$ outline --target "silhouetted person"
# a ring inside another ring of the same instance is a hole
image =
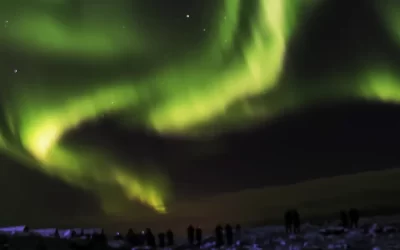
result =
[[[239,245],[241,242],[241,225],[239,224],[237,224],[235,228],[235,240]]]
[[[165,246],[165,233],[160,233],[159,232],[158,237],[159,244],[158,244],[160,248],[164,248]]]
[[[349,226],[349,221],[348,216],[346,212],[347,211],[341,210],[340,213],[340,218],[342,225],[344,228],[348,228]]]
[[[216,229],[215,230],[216,243],[216,247],[222,247],[224,244],[223,233],[223,229],[221,225],[217,225]]]
[[[93,233],[91,236],[90,242],[89,243],[88,248],[95,249],[103,249],[107,248],[107,241],[105,237],[105,235],[103,229],[100,233],[94,232]]]
[[[125,238],[128,243],[133,246],[137,246],[138,244],[136,237],[136,235],[133,230],[132,228],[129,228]]]
[[[146,242],[146,233],[145,231],[141,231],[141,233],[136,235],[137,245],[138,246],[144,246]]]
[[[105,233],[104,230],[105,229],[101,229],[101,231],[99,235],[98,234],[98,238],[99,242],[105,243],[107,242],[107,238]]]
[[[123,240],[124,239],[122,235],[118,232],[114,235],[114,240]]]
[[[147,228],[146,231],[145,236],[147,245],[150,247],[151,247],[155,248],[156,246],[155,237],[152,232],[151,229]]]
[[[100,237],[101,241],[106,242],[107,242],[107,237],[106,233],[105,233],[103,228],[102,228],[100,233]]]
[[[192,246],[194,243],[194,232],[195,230],[193,226],[192,225],[189,225],[188,229],[187,227],[187,236],[188,244]]]
[[[226,241],[228,246],[232,246],[233,244],[233,229],[231,225],[230,224],[226,224],[225,229]]]
[[[171,229],[170,229],[166,232],[167,246],[169,247],[174,246],[174,235]]]
[[[291,210],[287,210],[284,215],[285,228],[287,233],[291,233],[292,232],[293,222],[293,215]]]
[[[299,233],[300,231],[300,216],[297,210],[293,210],[292,212],[293,224],[293,232],[295,233]]]
[[[133,235],[134,235],[134,232],[132,228],[129,228],[127,233],[125,237],[127,240]]]
[[[72,230],[71,233],[70,237],[73,238],[74,238],[78,235],[77,234],[75,230]]]
[[[30,229],[28,226],[25,226],[23,230],[24,233],[28,233]]]
[[[54,237],[56,238],[60,238],[59,232],[58,229],[55,229]]]
[[[99,236],[100,235],[96,232],[92,233],[92,234],[90,239],[95,242],[98,242]]]
[[[202,242],[202,229],[199,227],[197,227],[195,231],[196,244],[197,246],[201,246]]]
[[[356,209],[353,208],[349,210],[350,223],[350,227],[353,228],[358,228],[358,224],[360,216],[359,211],[360,210]]]

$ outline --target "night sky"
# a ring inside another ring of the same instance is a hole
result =
[[[400,3],[395,0],[155,0],[148,1],[130,0],[101,1],[83,0],[45,0],[27,1],[3,0],[0,4],[0,18],[4,23],[0,32],[0,145],[2,153],[0,188],[5,191],[0,206],[0,213],[9,215],[0,222],[4,224],[30,223],[37,226],[98,225],[111,227],[131,222],[176,225],[189,221],[235,219],[245,222],[272,218],[287,206],[297,206],[311,212],[332,210],[350,204],[374,207],[378,203],[387,206],[398,206],[390,198],[400,195],[400,186],[395,181],[400,175],[397,170],[386,170],[399,166],[400,88]],[[324,178],[372,171],[381,171],[375,175],[361,173],[351,177]],[[362,191],[371,193],[366,204]],[[304,184],[294,184],[314,179],[322,179]]]

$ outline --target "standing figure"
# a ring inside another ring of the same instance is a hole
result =
[[[342,225],[344,228],[348,228],[349,227],[349,223],[348,216],[346,212],[347,211],[341,210],[340,213],[340,218]]]
[[[155,248],[156,246],[155,237],[151,230],[152,229],[147,228],[145,233],[145,237],[147,245],[147,246]]]
[[[114,235],[113,239],[115,240],[119,240],[117,241],[122,240],[124,239],[122,235],[118,232]]]
[[[189,225],[188,229],[187,227],[187,237],[188,243],[191,247],[194,243],[194,232],[195,230],[193,226],[192,225]]]
[[[225,228],[226,240],[228,246],[232,246],[233,244],[233,229],[231,225],[230,224],[226,224]]]
[[[202,229],[198,226],[195,231],[196,243],[197,246],[200,247],[202,243]]]
[[[221,225],[217,225],[216,229],[215,230],[216,243],[216,247],[219,248],[223,246],[224,245],[223,234],[223,229]]]
[[[129,244],[130,242],[130,245],[134,247],[137,246],[137,243],[135,238],[136,236],[132,228],[129,228],[129,229],[125,237],[125,239]]]
[[[353,208],[349,210],[350,224],[350,228],[358,228],[358,224],[360,216],[359,211],[358,209]]]
[[[135,245],[140,246],[144,246],[146,243],[146,233],[145,231],[141,231],[141,233],[137,234],[136,238],[137,244]]]
[[[167,246],[170,247],[174,246],[174,235],[171,229],[169,229],[166,233],[167,242]]]
[[[160,248],[164,248],[165,246],[165,234],[163,233],[159,233],[158,235],[159,243],[160,244],[158,244]]]
[[[99,240],[104,243],[107,243],[107,237],[105,233],[104,229],[101,229],[100,235],[99,236]]]
[[[240,246],[241,244],[241,225],[239,224],[237,224],[235,228],[235,240],[236,244]]]
[[[296,233],[300,233],[300,227],[301,225],[300,220],[300,216],[297,210],[292,210],[293,227],[293,232]]]
[[[292,214],[291,210],[287,210],[284,215],[284,219],[285,225],[286,233],[290,233],[292,232],[293,220]]]

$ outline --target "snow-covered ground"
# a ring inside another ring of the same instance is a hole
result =
[[[371,224],[364,224],[359,229],[347,230],[340,226],[330,225],[322,226],[315,226],[308,224],[303,224],[301,234],[286,234],[280,226],[275,227],[269,226],[246,230],[245,236],[243,240],[244,249],[266,249],[283,250],[312,249],[369,249],[373,250],[386,249],[400,249],[400,235],[396,227],[387,225]]]
[[[375,217],[361,220],[360,227],[357,229],[348,230],[340,226],[338,221],[319,226],[306,223],[302,225],[301,234],[285,234],[283,226],[274,226],[270,225],[262,227],[252,228],[244,228],[242,233],[241,246],[226,246],[221,249],[254,249],[277,250],[324,249],[340,249],[381,250],[400,249],[400,216],[393,216],[389,217]],[[36,249],[36,246],[25,248],[31,243],[36,245],[37,241],[25,239],[33,233],[12,232],[5,230],[3,234],[8,235],[13,234],[9,243],[9,249]],[[53,249],[70,249],[71,241],[66,239],[55,239],[45,235],[44,240],[48,250]],[[108,248],[113,249],[149,249],[147,248],[131,248],[123,241],[108,240]],[[215,249],[215,240],[213,236],[208,236],[203,243],[200,249]],[[173,249],[199,249],[189,247],[181,244]],[[83,246],[85,245],[85,239],[80,239],[76,242]],[[36,230],[34,234],[42,233],[43,230]]]
[[[261,227],[243,229],[241,246],[226,246],[222,248],[227,250],[252,249],[279,250],[321,249],[345,249],[368,250],[383,250],[400,249],[400,216],[387,216],[383,217],[374,217],[360,220],[360,228],[350,230],[342,228],[339,221],[334,221],[321,226],[313,225],[306,223],[302,225],[301,233],[297,234],[286,234],[283,226],[277,226],[269,225]],[[215,238],[211,236],[205,239],[200,249],[215,249]],[[177,249],[192,249],[183,244]]]

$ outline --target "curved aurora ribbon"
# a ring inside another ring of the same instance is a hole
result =
[[[95,6],[83,6],[79,23],[70,22],[66,25],[67,18],[61,18],[59,13],[68,6],[68,2],[63,0],[54,1],[42,0],[36,5],[15,5],[11,2],[1,3],[8,8],[0,8],[0,13],[10,9],[20,12],[18,18],[10,19],[6,33],[0,37],[5,43],[31,58],[38,56],[47,57],[48,65],[33,65],[33,70],[26,69],[24,74],[16,74],[6,80],[9,94],[4,102],[4,110],[8,110],[6,118],[9,129],[1,133],[0,142],[3,148],[19,156],[28,151],[38,163],[37,168],[47,174],[57,177],[70,184],[96,192],[96,184],[114,184],[122,189],[128,199],[138,200],[161,213],[166,213],[164,185],[156,180],[150,181],[134,171],[129,171],[111,158],[97,159],[69,149],[63,146],[63,136],[84,122],[93,120],[107,113],[122,113],[131,115],[133,120],[142,119],[141,124],[160,133],[184,133],[196,126],[209,123],[218,118],[230,115],[227,108],[249,98],[272,91],[276,87],[282,70],[287,45],[302,10],[311,7],[318,1],[290,0],[225,0],[216,17],[217,24],[215,29],[210,29],[202,50],[195,59],[191,57],[179,58],[138,77],[130,74],[111,75],[100,80],[93,78],[91,74],[101,73],[101,63],[123,60],[127,57],[157,60],[154,52],[159,48],[155,41],[163,40],[160,34],[148,32],[128,21],[130,15],[123,0],[117,3]],[[68,86],[68,81],[77,81],[76,72],[61,71],[68,76],[62,79],[51,72],[42,73],[34,68],[57,67],[58,60],[69,57],[75,59],[78,63],[94,71],[84,76],[78,76],[81,88],[60,86]],[[398,98],[389,92],[362,85],[356,95],[382,99]],[[247,17],[241,11],[249,7],[253,14]],[[135,114],[135,110],[143,110],[144,115]],[[95,60],[99,62],[99,70],[93,70],[96,66]],[[10,140],[9,133],[20,140]]]
[[[191,58],[187,58],[177,63],[171,63],[142,78],[127,77],[115,78],[103,84],[97,83],[88,88],[82,83],[82,89],[65,90],[67,94],[50,89],[51,77],[34,73],[15,77],[11,81],[12,86],[11,95],[14,121],[18,123],[18,132],[22,144],[40,164],[40,170],[72,184],[91,189],[77,180],[89,179],[98,183],[116,183],[124,190],[128,198],[138,200],[152,207],[159,212],[166,212],[161,190],[155,185],[147,184],[135,174],[107,162],[95,168],[86,166],[94,163],[80,155],[65,149],[60,141],[65,133],[79,126],[82,122],[95,119],[103,114],[124,111],[133,107],[148,106],[145,124],[160,132],[183,131],[200,123],[205,123],[225,112],[227,106],[236,101],[273,88],[281,71],[287,42],[293,23],[289,24],[301,4],[285,0],[271,0],[259,1],[253,6],[254,16],[250,17],[241,16],[241,10],[247,2],[236,0],[225,0],[217,19],[220,23],[217,29],[209,32],[214,37],[210,39],[202,56],[195,61]],[[23,14],[11,22],[5,38],[7,42],[24,50],[47,55],[72,55],[88,60],[95,58],[110,60],[131,53],[147,54],[154,44],[150,42],[157,35],[141,38],[139,28],[131,27],[116,31],[116,27],[125,26],[129,15],[125,11],[122,4],[100,6],[86,6],[88,12],[83,11],[83,18],[80,23],[67,26],[54,13],[67,6],[67,2],[59,0],[54,2],[44,1],[37,2],[45,11],[25,6]],[[250,35],[243,40],[238,35],[239,22],[248,22]],[[224,65],[224,56],[231,54],[234,49],[241,49],[240,55],[232,57],[228,65]],[[154,106],[148,104],[153,102],[155,95],[161,100]],[[114,21],[110,22],[102,15],[112,15]],[[12,145],[5,143],[4,147],[11,149]]]

